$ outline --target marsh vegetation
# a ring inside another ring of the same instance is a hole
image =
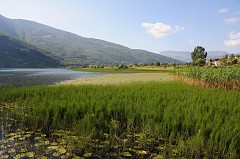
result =
[[[239,66],[217,67],[209,66],[211,67],[187,67],[179,68],[172,71],[180,78],[177,78],[187,82],[188,83],[190,83],[201,86],[213,87],[216,88],[227,89],[240,90],[240,68]]]
[[[33,87],[2,88],[0,92],[0,97],[2,114],[5,119],[2,125],[4,128],[4,136],[1,141],[1,148],[2,158],[31,157],[52,158],[66,157],[73,158],[176,158],[240,158],[239,148],[240,138],[240,106],[239,102],[240,96],[239,92],[235,91],[225,91],[217,89],[203,88],[189,85],[174,81],[168,81],[156,82],[146,81],[144,82],[136,82],[117,85],[112,84],[100,85],[93,85],[91,84],[79,85],[37,86]]]

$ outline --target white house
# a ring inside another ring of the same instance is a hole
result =
[[[214,61],[215,66],[221,66],[222,62],[220,61]]]

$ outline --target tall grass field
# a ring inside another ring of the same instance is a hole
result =
[[[173,70],[174,73],[183,77],[187,77],[189,79],[183,78],[184,81],[198,85],[204,86],[217,88],[226,89],[240,90],[240,67],[238,66],[232,66],[226,67],[189,67],[181,68]]]
[[[43,86],[11,88],[1,88],[0,94],[1,108],[2,116],[8,120],[1,125],[5,127],[4,137],[1,141],[1,150],[5,157],[13,158],[20,154],[26,158],[36,157],[37,158],[43,157],[54,158],[64,157],[75,158],[108,158],[240,158],[240,93],[236,91],[214,89],[191,86],[175,81],[167,82],[139,82],[121,85],[97,85],[61,86]],[[28,142],[24,144],[29,146],[21,147],[26,140],[20,140],[24,137]],[[19,143],[18,146],[11,144],[12,142]]]

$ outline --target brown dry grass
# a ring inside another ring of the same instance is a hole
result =
[[[168,73],[126,73],[122,74],[108,74],[101,76],[84,78],[80,78],[61,82],[58,84],[69,85],[89,84],[97,85],[116,84],[122,84],[136,82],[140,82],[159,81],[168,81],[173,80],[172,76]]]
[[[202,87],[215,88],[229,90],[235,90],[240,91],[240,84],[236,82],[232,81],[226,82],[217,82],[219,83],[210,82],[200,79],[192,78],[181,76],[176,75],[176,76],[172,77],[176,80],[179,80],[191,85],[200,86]]]

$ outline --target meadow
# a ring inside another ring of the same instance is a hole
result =
[[[0,141],[1,145],[2,158],[6,157],[11,158],[22,157],[29,158],[33,157],[38,158],[111,158],[153,158],[157,159],[164,158],[240,158],[240,102],[239,104],[240,95],[238,91],[197,87],[174,81],[164,81],[160,82],[154,81],[137,82],[127,83],[118,85],[114,84],[94,85],[93,84],[45,86],[10,88],[0,88],[1,116],[7,120],[1,125],[5,127],[4,139]]]

